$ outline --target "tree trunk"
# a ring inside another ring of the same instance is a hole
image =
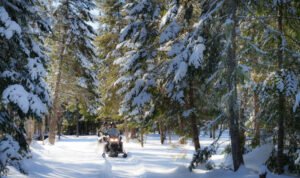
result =
[[[215,139],[216,127],[217,126],[213,124],[212,128],[213,126],[212,131],[212,138]]]
[[[212,126],[210,126],[209,129],[209,137],[212,138]]]
[[[164,144],[165,138],[165,133],[163,124],[161,120],[160,119],[159,124],[160,138],[161,144]]]
[[[41,134],[42,130],[41,132],[42,128],[42,123],[38,122],[38,134],[40,138],[41,136]]]
[[[254,115],[255,119],[254,124],[254,139],[253,137],[254,143],[252,143],[256,146],[260,145],[260,125],[257,118],[259,113],[260,108],[259,105],[258,98],[258,94],[256,93],[254,93]]]
[[[55,92],[54,91],[53,109],[53,116],[50,121],[49,132],[49,142],[52,144],[56,143],[55,142],[55,134],[58,117],[58,101],[60,89],[61,79],[62,71],[62,67],[64,58],[65,44],[65,35],[64,35],[62,40],[62,44],[59,58],[59,62],[58,73],[56,81]]]
[[[237,171],[240,166],[240,165],[244,163],[243,160],[242,151],[240,142],[239,123],[237,105],[237,94],[236,71],[236,30],[237,22],[236,18],[237,2],[236,0],[231,0],[230,16],[231,16],[234,24],[231,30],[231,35],[228,40],[232,41],[230,46],[229,46],[226,64],[227,70],[227,82],[228,90],[231,94],[229,95],[228,102],[228,110],[227,116],[229,117],[231,142],[232,156],[233,161],[234,171]]]
[[[192,137],[195,149],[196,152],[200,147],[199,136],[199,134],[197,126],[197,121],[196,116],[194,112],[192,112],[191,115]],[[194,94],[192,81],[189,81],[189,105],[190,109],[194,109],[194,102],[193,100]]]
[[[168,127],[168,132],[169,142],[171,145],[172,141],[172,137],[170,127]]]
[[[131,139],[135,139],[136,137],[136,129],[135,128],[131,128],[131,133],[130,137]]]
[[[279,109],[278,128],[278,143],[277,148],[278,146],[277,159],[277,165],[278,173],[280,174],[284,173],[284,168],[283,170],[284,164],[284,156],[283,152],[284,148],[284,126],[285,98],[284,93],[280,92],[279,95],[278,103]],[[280,33],[279,37],[278,46],[278,50],[277,54],[278,58],[278,64],[279,70],[280,72],[283,67],[282,65],[283,61],[282,42],[282,37],[281,37],[283,25],[282,24],[282,4],[281,2],[277,2],[278,4],[278,29]]]
[[[144,147],[144,132],[143,134],[144,131],[142,125],[140,129],[141,143],[141,147]]]
[[[30,117],[31,118],[27,120],[25,124],[25,125],[26,134],[27,138],[26,137],[28,145],[30,145],[32,141],[32,139],[34,135],[34,120]]]
[[[79,124],[80,114],[77,114],[76,123],[76,136],[79,137]]]
[[[183,132],[183,125],[182,120],[180,114],[178,114],[178,123],[181,135]]]
[[[46,117],[47,116],[43,115],[42,128],[42,134],[41,139],[44,146],[44,138],[45,126],[45,121],[46,123],[45,119],[46,121]]]
[[[126,143],[130,142],[129,141],[129,130],[128,129],[127,118],[125,118],[124,121],[125,133]]]
[[[58,116],[57,126],[58,130],[57,128],[58,132],[58,139],[60,140],[61,135],[61,131],[62,119],[63,114],[62,113],[62,109],[60,108]]]
[[[88,122],[86,121],[84,121],[85,125],[84,123],[85,127],[85,135],[88,135]]]
[[[244,153],[245,152],[244,147],[245,147],[246,139],[244,127],[245,119],[245,111],[247,103],[247,99],[248,91],[246,88],[245,90],[241,96],[240,103],[240,114],[239,112],[240,116],[239,115],[240,119],[240,125],[241,123],[240,132],[241,145],[242,153]]]
[[[61,133],[61,116],[60,118],[59,116],[57,125],[58,127],[58,138],[60,141]]]
[[[200,148],[200,144],[198,134],[199,134],[197,126],[197,122],[194,114],[193,113],[191,119],[192,129],[193,139],[195,150],[196,151]]]
[[[50,123],[50,116],[48,112],[46,116],[45,115],[46,120],[45,125],[45,133],[47,133],[49,137],[49,133],[50,128],[49,130],[50,125],[49,127]]]

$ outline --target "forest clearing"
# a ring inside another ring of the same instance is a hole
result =
[[[0,0],[0,177],[195,177],[229,177],[279,177],[300,177],[300,0]]]

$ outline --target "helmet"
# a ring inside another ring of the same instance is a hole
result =
[[[115,126],[116,128],[116,124],[113,122],[112,121],[110,125],[112,126],[110,127]]]

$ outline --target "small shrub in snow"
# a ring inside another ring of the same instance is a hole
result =
[[[226,146],[222,152],[222,154],[228,154],[226,155],[231,154],[231,145],[230,144]],[[242,148],[243,154],[246,154],[252,151],[252,148],[247,145],[244,145],[243,150]]]
[[[213,164],[209,162],[207,162],[208,160],[212,155],[212,154],[216,153],[216,149],[212,144],[211,146],[198,149],[198,150],[193,156],[193,158],[189,167],[189,169],[191,172],[193,168],[194,169],[200,164],[206,163],[205,167],[209,170],[213,169]]]
[[[251,147],[254,148],[255,148],[260,145],[260,138],[258,138],[254,137],[251,141]]]
[[[182,144],[187,144],[187,139],[189,138],[185,137],[180,137],[179,139],[179,143]]]

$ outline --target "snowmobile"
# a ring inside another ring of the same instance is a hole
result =
[[[123,153],[123,158],[125,158],[127,157],[127,153],[123,150],[123,143],[121,141],[122,137],[118,136],[119,137],[103,137],[103,140],[108,143],[107,144],[105,147],[105,151],[102,155],[104,159],[105,158],[107,153],[109,157],[118,157],[119,152],[120,153]]]

